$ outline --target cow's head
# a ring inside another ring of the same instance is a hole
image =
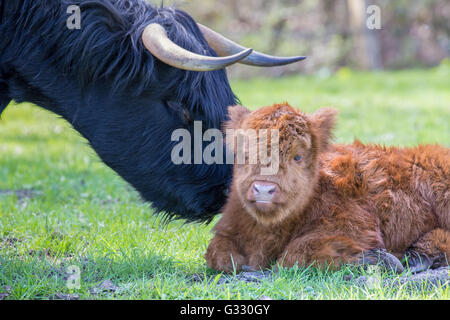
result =
[[[280,65],[301,60],[305,57],[282,58],[264,55],[242,47],[194,21],[186,12],[168,7],[155,7],[144,0],[53,0],[43,3],[32,0],[17,1],[1,1],[0,20],[1,39],[0,44],[0,114],[11,100],[32,102],[63,117],[86,138],[104,162],[138,190],[144,199],[151,202],[156,210],[192,220],[209,219],[220,210],[226,198],[224,192],[228,187],[231,175],[231,165],[219,164],[174,164],[171,160],[171,153],[176,142],[171,139],[174,131],[180,128],[186,129],[194,136],[194,121],[201,121],[203,130],[220,127],[227,118],[227,106],[238,103],[228,81],[224,67],[236,63],[264,66]],[[74,5],[79,8],[81,29],[69,28],[70,15],[67,10]]]
[[[286,103],[261,108],[252,112],[240,106],[229,109],[230,119],[226,124],[225,129],[234,129],[234,140],[227,136],[227,145],[233,145],[236,159],[242,146],[245,153],[245,163],[241,164],[235,161],[233,176],[232,192],[236,192],[238,197],[246,211],[262,224],[268,225],[282,221],[293,213],[297,212],[306,206],[311,198],[317,181],[319,167],[318,162],[319,153],[326,151],[329,144],[332,129],[337,111],[329,108],[323,108],[310,115],[301,113]],[[252,164],[250,157],[265,145],[269,151],[271,161],[278,161],[277,171],[265,175],[261,169],[267,166],[267,162],[262,163],[263,158],[258,154],[257,162]],[[244,135],[246,139],[246,144],[239,144],[238,140],[240,135]],[[258,132],[256,144],[248,137],[251,133],[254,141],[254,131]],[[277,133],[278,137],[270,135],[269,131]],[[264,128],[265,134],[259,134]]]

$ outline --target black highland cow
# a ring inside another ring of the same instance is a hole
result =
[[[203,26],[199,25],[185,12],[171,8],[157,8],[141,0],[0,0],[0,115],[10,101],[34,103],[61,116],[86,138],[102,160],[135,188],[159,212],[193,221],[210,219],[223,205],[232,170],[231,165],[176,165],[171,162],[171,151],[175,142],[171,142],[171,133],[179,127],[193,131],[193,120],[202,120],[203,130],[218,128],[227,117],[227,106],[237,104],[237,100],[230,88],[224,67],[237,62],[261,66],[279,65],[299,61],[304,57],[280,58],[267,56],[239,46]],[[77,5],[81,10],[81,29],[70,30],[66,25],[69,5]]]

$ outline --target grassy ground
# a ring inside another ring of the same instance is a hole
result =
[[[218,285],[219,275],[206,267],[203,256],[210,238],[212,225],[184,224],[178,221],[164,225],[138,197],[130,187],[100,161],[80,136],[63,121],[55,116],[32,105],[9,105],[0,122],[0,296],[9,299],[45,299],[56,297],[143,299],[254,299],[265,296],[277,299],[450,299],[450,288],[444,287],[427,290],[411,290],[375,285],[359,287],[346,280],[351,275],[357,276],[362,272],[354,268],[346,268],[338,272],[326,272],[308,269],[282,270],[271,278],[258,283],[246,283],[235,280]],[[322,106],[332,106],[340,110],[336,142],[351,142],[356,137],[363,141],[391,145],[414,145],[420,143],[438,143],[450,146],[450,75],[448,67],[442,66],[435,70],[370,73],[354,73],[345,69],[330,77],[291,77],[275,80],[260,79],[233,82],[233,87],[244,105],[254,108],[276,102],[288,101],[306,111],[312,111]],[[80,289],[71,288],[68,268],[71,264],[80,268]],[[117,286],[110,291],[103,291],[97,286],[108,278]],[[393,276],[385,273],[382,277]]]

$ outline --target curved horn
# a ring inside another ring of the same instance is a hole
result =
[[[167,64],[180,69],[195,71],[210,71],[220,69],[235,63],[249,55],[252,51],[252,49],[244,49],[239,52],[225,57],[215,57],[200,55],[186,50],[179,46],[169,39],[165,30],[162,26],[156,23],[152,23],[145,28],[142,35],[142,39],[145,47],[156,57]]]
[[[198,23],[197,25],[203,34],[208,43],[220,56],[224,56],[236,53],[245,49],[245,48],[234,42],[226,38],[220,34],[212,30],[205,26]],[[284,65],[292,63],[306,59],[306,56],[282,57],[277,57],[268,55],[254,51],[245,58],[239,61],[240,63],[248,65],[265,67],[278,66]]]

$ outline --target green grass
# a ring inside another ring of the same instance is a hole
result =
[[[359,275],[362,271],[352,267],[336,272],[325,272],[313,269],[283,269],[270,280],[254,283],[233,282],[217,285],[217,273],[207,268],[203,256],[211,236],[212,225],[186,224],[176,221],[165,224],[141,201],[136,193],[110,169],[103,165],[81,137],[65,122],[56,116],[29,104],[9,105],[0,121],[0,294],[10,288],[7,299],[48,299],[58,293],[77,294],[80,298],[161,299],[255,299],[264,295],[277,299],[450,299],[448,286],[427,290],[373,286],[361,288],[344,279],[344,275]],[[409,146],[421,143],[437,143],[450,146],[450,68],[444,64],[438,68],[426,71],[419,70],[371,73],[355,73],[345,69],[330,77],[308,76],[288,77],[281,79],[256,79],[248,81],[234,81],[231,85],[243,104],[252,108],[285,101],[309,113],[322,106],[332,106],[340,110],[336,136],[336,142],[352,142],[355,137],[362,141],[390,145]],[[67,269],[72,264],[81,269],[81,289],[68,289],[67,284]],[[119,288],[116,292],[96,294],[90,291],[106,279],[112,280]],[[205,275],[204,280],[192,281],[195,274]],[[33,190],[31,197],[24,190]]]

